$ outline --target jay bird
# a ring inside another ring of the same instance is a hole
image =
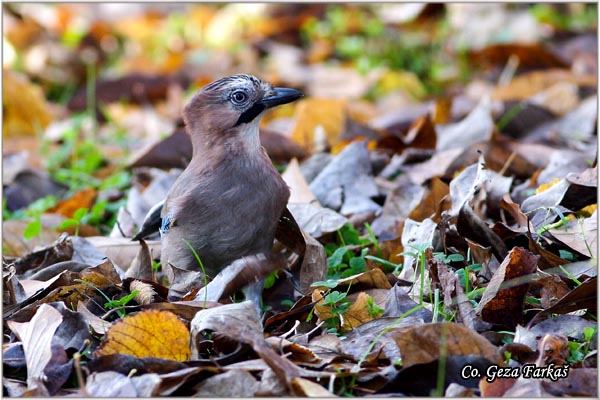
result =
[[[259,141],[259,123],[267,109],[297,100],[303,93],[294,89],[276,87],[253,76],[240,74],[219,79],[207,85],[195,94],[183,110],[183,118],[191,138],[193,154],[190,163],[174,183],[164,201],[154,206],[148,213],[139,232],[132,240],[139,240],[158,230],[161,236],[161,264],[169,279],[173,279],[172,266],[182,269],[199,270],[200,266],[187,242],[196,250],[207,274],[213,277],[234,261],[248,255],[270,254],[279,220],[285,212],[290,191]],[[258,308],[264,280],[249,283],[244,290],[247,299],[253,300]]]

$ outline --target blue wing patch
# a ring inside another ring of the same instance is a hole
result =
[[[161,220],[161,225],[159,229],[159,231],[161,235],[162,236],[167,234],[171,226],[172,222],[172,214],[168,214],[164,216],[163,216]]]

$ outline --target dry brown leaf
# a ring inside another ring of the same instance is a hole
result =
[[[115,354],[129,354],[139,358],[148,357],[164,358],[179,361],[186,361],[190,358],[189,337],[189,332],[184,323],[177,318],[175,314],[165,311],[147,310],[132,316],[128,316],[115,324],[109,329],[103,341],[95,353],[96,356]]]
[[[56,238],[57,233],[54,228],[62,221],[62,218],[56,218],[52,217],[46,218],[47,213],[41,217],[42,227],[39,235],[29,240],[24,238],[24,232],[30,221],[24,220],[5,220],[2,224],[2,240],[3,256],[14,257],[22,257],[34,251],[35,247],[40,247],[48,244]]]
[[[544,277],[535,283],[541,285],[540,294],[540,298],[541,304],[543,308],[548,308],[555,304],[558,300],[564,296],[569,293],[570,289],[566,283],[557,275],[549,275]]]
[[[121,237],[115,238],[103,236],[91,236],[84,238],[88,241],[100,251],[103,253],[117,265],[124,266],[131,265],[131,264],[139,252],[140,246],[138,242],[132,242],[130,238],[123,238]],[[160,240],[150,240],[146,242],[153,258],[160,258]]]
[[[592,307],[596,307],[597,301],[597,277],[594,277],[584,282],[559,299],[555,304],[539,313],[529,322],[528,326],[531,326],[542,317],[551,313],[566,314],[574,311]]]
[[[272,336],[265,339],[272,346],[274,350],[283,352],[289,356],[287,357],[297,365],[309,366],[317,368],[323,366],[324,364],[323,360],[307,347],[280,337]]]
[[[372,297],[364,292],[360,292],[353,303],[350,306],[346,313],[340,314],[341,326],[342,331],[346,332],[374,319],[374,318],[368,311],[368,300]],[[336,315],[332,310],[333,306],[326,304],[321,290],[317,289],[313,292],[312,300],[318,302],[315,306],[315,313],[320,321],[330,319]],[[381,301],[380,307],[384,305]],[[349,300],[352,301],[350,296]]]
[[[83,302],[77,302],[77,312],[82,314],[87,320],[90,328],[97,334],[102,335],[106,334],[109,328],[111,323],[100,318],[94,314],[90,311],[88,309]]]
[[[536,366],[541,367],[551,366],[553,364],[558,366],[567,364],[567,358],[570,352],[570,348],[568,339],[566,336],[558,334],[546,334],[540,341],[538,344],[538,350],[539,356],[536,362]]]
[[[23,76],[9,69],[3,69],[2,102],[3,100],[3,138],[15,136],[34,135],[42,132],[52,120],[48,105],[40,88],[31,83]]]
[[[7,321],[8,327],[22,340],[27,366],[27,384],[28,390],[41,391],[39,393],[43,395],[45,389],[43,383],[45,379],[44,369],[52,358],[51,343],[55,332],[61,323],[63,319],[60,313],[51,306],[43,303],[38,309],[35,315],[30,322],[19,323],[12,321]]]
[[[117,398],[124,397],[137,397],[138,394],[131,378],[125,375],[112,371],[106,371],[102,372],[94,372],[87,377],[85,388],[85,394],[94,397],[113,397]]]
[[[411,127],[403,139],[404,142],[408,147],[424,149],[435,149],[437,140],[436,130],[433,122],[429,114],[420,117],[412,123]]]
[[[570,71],[562,69],[547,69],[545,70],[532,72],[523,74],[515,78],[507,85],[497,87],[492,97],[496,100],[524,100],[529,98],[538,93],[551,87],[559,82],[565,82],[587,87],[594,87],[598,84],[596,77],[592,75],[576,74]]]
[[[474,64],[497,64],[502,65],[507,63],[511,57],[517,57],[519,65],[537,68],[564,68],[568,67],[567,60],[562,59],[558,54],[556,54],[544,45],[537,43],[504,43],[500,44],[493,44],[478,50],[473,50],[469,52],[469,56]]]
[[[191,322],[191,333],[192,359],[199,359],[203,354],[202,343],[204,339],[204,332],[212,332],[219,337],[224,337],[242,343],[250,344],[254,350],[274,372],[281,383],[292,389],[291,385],[292,379],[301,376],[314,376],[320,374],[313,374],[309,371],[300,368],[274,351],[264,338],[261,322],[255,304],[251,301],[245,301],[205,310],[199,311]]]
[[[482,356],[496,364],[502,364],[502,359],[497,353],[497,349],[484,337],[465,326],[454,323],[433,323],[390,331],[388,335],[394,338],[400,349],[403,367],[434,361],[440,357],[441,347],[444,346],[447,355],[468,355],[473,354]]]
[[[316,197],[310,188],[300,169],[298,161],[295,157],[288,165],[285,172],[282,175],[282,177],[290,189],[290,197],[288,201],[290,203],[314,203],[319,204]]]
[[[427,218],[432,218],[432,221],[439,222],[439,216],[444,206],[442,201],[449,193],[449,186],[437,177],[433,177],[429,190],[421,199],[416,207],[408,214],[408,218],[417,221],[421,221]]]
[[[570,248],[588,257],[597,259],[598,239],[598,229],[597,212],[595,211],[590,217],[569,222],[567,226],[562,228],[551,229],[549,232],[553,237]]]
[[[456,148],[463,148],[481,142],[489,141],[492,137],[495,127],[492,117],[492,108],[490,99],[484,98],[465,118],[456,123],[436,126],[437,136],[436,150],[441,151]]]
[[[296,396],[325,398],[332,397],[337,397],[318,384],[306,379],[297,377],[292,380],[292,384]]]
[[[249,371],[241,370],[231,370],[224,373],[215,375],[204,380],[197,385],[194,397],[206,397],[210,398],[229,397],[244,397],[251,398],[256,397],[257,390],[259,385],[257,381]]]
[[[523,308],[525,296],[529,285],[530,279],[528,275],[533,273],[537,267],[537,261],[539,257],[520,247],[514,247],[509,253],[493,276],[487,287],[477,308],[476,312],[484,321],[510,327],[513,327],[523,319]]]
[[[487,379],[481,379],[479,383],[479,388],[481,392],[481,396],[484,397],[500,398],[505,392],[515,385],[517,378],[498,378],[489,383]]]

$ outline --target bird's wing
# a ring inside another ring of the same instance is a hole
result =
[[[159,231],[161,235],[162,236],[167,234],[174,221],[174,216],[172,212],[169,212],[162,216]]]
[[[159,231],[162,227],[161,214],[163,207],[165,201],[163,200],[153,206],[148,212],[145,217],[141,227],[139,231],[132,239],[132,241],[136,241],[147,237]]]
[[[293,216],[287,207],[286,207],[280,216],[275,234],[275,238],[282,243],[288,248],[298,254],[303,255],[306,248],[306,243],[301,230]]]

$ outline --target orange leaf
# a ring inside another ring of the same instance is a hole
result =
[[[50,209],[49,208],[49,212],[59,214],[64,216],[68,218],[72,218],[77,210],[81,208],[86,208],[90,209],[94,203],[97,195],[97,191],[93,188],[89,188],[77,192],[71,197],[60,202],[55,206]]]
[[[167,311],[147,310],[132,316],[126,317],[112,326],[95,354],[99,356],[114,354],[128,354],[139,358],[148,357],[164,358],[179,361],[185,361],[189,359],[190,355],[189,339],[190,335],[188,329],[183,322],[179,320],[175,314]]]

